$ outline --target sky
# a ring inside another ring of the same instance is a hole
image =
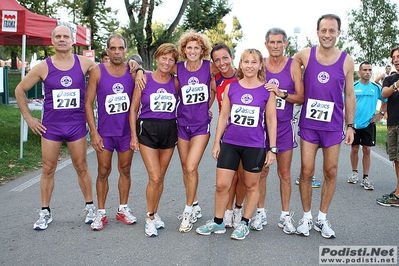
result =
[[[316,42],[317,38],[316,31],[317,21],[320,16],[324,14],[331,13],[338,15],[342,21],[342,30],[347,31],[347,12],[354,9],[358,10],[361,4],[361,0],[334,0],[330,1],[320,0],[290,0],[274,1],[260,0],[228,0],[232,7],[232,12],[223,19],[227,25],[227,30],[231,29],[233,16],[237,17],[242,27],[244,37],[236,48],[236,57],[234,61],[236,65],[243,50],[250,48],[255,48],[261,51],[264,56],[268,55],[267,51],[264,45],[266,31],[273,27],[279,27],[286,31],[288,37],[295,37],[294,29],[299,27],[300,31],[298,35],[298,49],[302,48],[307,44],[306,37]],[[159,21],[165,24],[170,24],[176,16],[183,0],[164,0],[162,5],[155,8],[154,13],[153,21]],[[122,25],[127,25],[128,18],[124,4],[124,0],[106,0],[107,5],[114,10],[119,10],[118,16]],[[399,0],[389,0],[393,3],[399,4]]]

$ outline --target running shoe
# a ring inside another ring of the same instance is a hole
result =
[[[123,207],[120,211],[119,209],[116,215],[116,219],[122,221],[126,224],[129,225],[134,223],[137,222],[137,218],[131,214],[131,209],[128,207]]]
[[[323,237],[326,238],[335,238],[335,232],[332,230],[330,222],[326,219],[321,219],[323,220],[316,219],[314,226],[315,231],[316,231],[320,232]]]
[[[162,220],[160,216],[156,213],[155,212],[154,217],[156,229],[161,229],[165,228],[165,224]]]
[[[316,180],[315,176],[313,176],[312,179],[312,188],[318,188],[322,185],[321,184],[320,182]],[[298,185],[299,185],[300,179],[299,175],[296,179],[295,184]]]
[[[382,195],[382,198],[386,198],[391,197],[396,193],[396,190],[392,191],[391,193],[385,194]]]
[[[145,229],[145,236],[150,237],[154,237],[158,236],[157,228],[156,227],[156,223],[155,219],[151,220],[150,218],[146,218]]]
[[[237,227],[240,222],[242,218],[242,208],[234,208],[233,213],[233,228],[237,228]]]
[[[39,219],[34,223],[33,228],[35,230],[43,230],[47,229],[49,223],[50,224],[52,221],[52,214],[46,209],[42,210],[38,210],[39,212]]]
[[[90,226],[91,228],[91,230],[97,230],[99,231],[103,229],[105,224],[108,222],[106,213],[97,211],[97,213],[93,221]]]
[[[225,225],[223,221],[222,224],[219,224],[215,223],[213,219],[208,221],[207,220],[206,224],[201,226],[196,229],[196,232],[201,235],[209,235],[212,233],[218,234],[222,234],[226,232]]]
[[[308,218],[303,218],[299,221],[299,225],[296,230],[296,234],[305,236],[309,236],[309,232],[312,228],[313,222],[313,220]]]
[[[348,175],[348,179],[347,182],[349,183],[356,184],[358,181],[358,174],[357,172],[353,172]]]
[[[94,204],[89,204],[83,209],[83,213],[85,213],[86,214],[85,221],[86,224],[91,224],[93,221],[96,215],[96,206],[95,208]]]
[[[224,223],[226,228],[232,228],[233,226],[233,212],[235,211],[227,209],[226,208],[223,219],[223,223]]]
[[[366,190],[374,190],[373,181],[371,180],[367,177],[363,178],[363,179],[361,183],[361,186]]]
[[[377,203],[382,206],[391,207],[389,206],[395,207],[399,207],[399,198],[395,196],[394,191],[392,194],[387,197],[385,197],[377,199]]]
[[[296,232],[296,228],[294,226],[292,222],[294,221],[293,218],[293,213],[288,214],[290,215],[286,215],[282,218],[280,218],[280,220],[278,224],[278,227],[282,228],[283,232],[287,234],[293,234]]]
[[[193,207],[193,212],[195,215],[196,219],[198,219],[202,218],[202,215],[201,208],[198,204],[194,206]]]
[[[249,226],[243,221],[241,221],[237,227],[232,233],[230,237],[233,239],[239,240],[243,240],[249,233]]]
[[[250,229],[259,231],[263,229],[263,225],[267,225],[266,214],[260,211],[259,211],[252,217],[250,225]]]
[[[180,225],[179,228],[179,232],[186,233],[190,231],[191,231],[192,227],[193,227],[194,219],[197,220],[197,219],[194,214],[187,212],[185,212],[177,218],[182,220]]]

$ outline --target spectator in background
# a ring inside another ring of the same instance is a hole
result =
[[[383,85],[383,81],[387,76],[391,75],[391,66],[389,65],[388,64],[385,68],[385,72],[381,74],[375,78],[374,82],[380,85],[381,86]]]
[[[373,182],[368,178],[371,160],[371,147],[375,146],[376,134],[376,127],[375,122],[380,120],[386,112],[386,103],[387,99],[382,98],[382,90],[381,86],[371,81],[372,71],[372,66],[370,62],[365,61],[360,64],[358,73],[360,77],[360,79],[354,83],[354,86],[356,98],[356,110],[354,124],[355,131],[354,140],[351,146],[350,159],[353,172],[348,175],[348,183],[356,184],[358,181],[358,171],[357,169],[359,158],[358,154],[360,145],[362,145],[362,150],[363,156],[362,160],[363,170],[363,178],[360,185],[366,190],[374,190]],[[380,112],[375,115],[375,112],[378,100],[383,101]]]
[[[110,61],[110,57],[108,55],[106,51],[103,51],[100,55],[100,63],[105,63]]]

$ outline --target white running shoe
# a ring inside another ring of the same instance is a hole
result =
[[[43,230],[47,229],[49,223],[50,224],[52,221],[52,214],[46,209],[44,210],[38,210],[39,212],[39,218],[34,224],[33,229],[36,230]]]

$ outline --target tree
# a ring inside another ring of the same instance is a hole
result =
[[[235,52],[235,49],[238,43],[243,37],[243,33],[241,25],[238,20],[236,16],[234,16],[233,19],[233,26],[231,31],[228,35],[225,30],[226,30],[226,24],[222,20],[218,23],[216,27],[208,30],[205,33],[208,37],[211,43],[215,44],[216,43],[224,43],[229,47],[230,47],[234,56]]]
[[[143,60],[143,66],[148,69],[152,69],[153,63],[153,55],[157,47],[161,44],[167,42],[173,42],[181,31],[179,27],[180,20],[185,16],[183,25],[183,29],[187,29],[191,28],[200,32],[204,32],[209,29],[215,28],[225,15],[231,11],[231,7],[227,7],[227,0],[183,0],[178,13],[176,17],[170,25],[166,25],[160,32],[158,27],[155,33],[152,22],[154,9],[162,4],[162,0],[125,0],[125,5],[129,19],[129,26],[124,29],[127,40],[133,45],[137,47],[137,50]]]
[[[394,46],[398,43],[398,28],[395,23],[398,19],[397,12],[397,4],[393,3],[393,4],[388,0],[361,0],[361,5],[359,10],[351,10],[348,14],[348,41],[352,41],[357,44],[360,49],[354,49],[352,54],[354,57],[356,62],[368,61],[375,65],[385,65],[391,49]]]

